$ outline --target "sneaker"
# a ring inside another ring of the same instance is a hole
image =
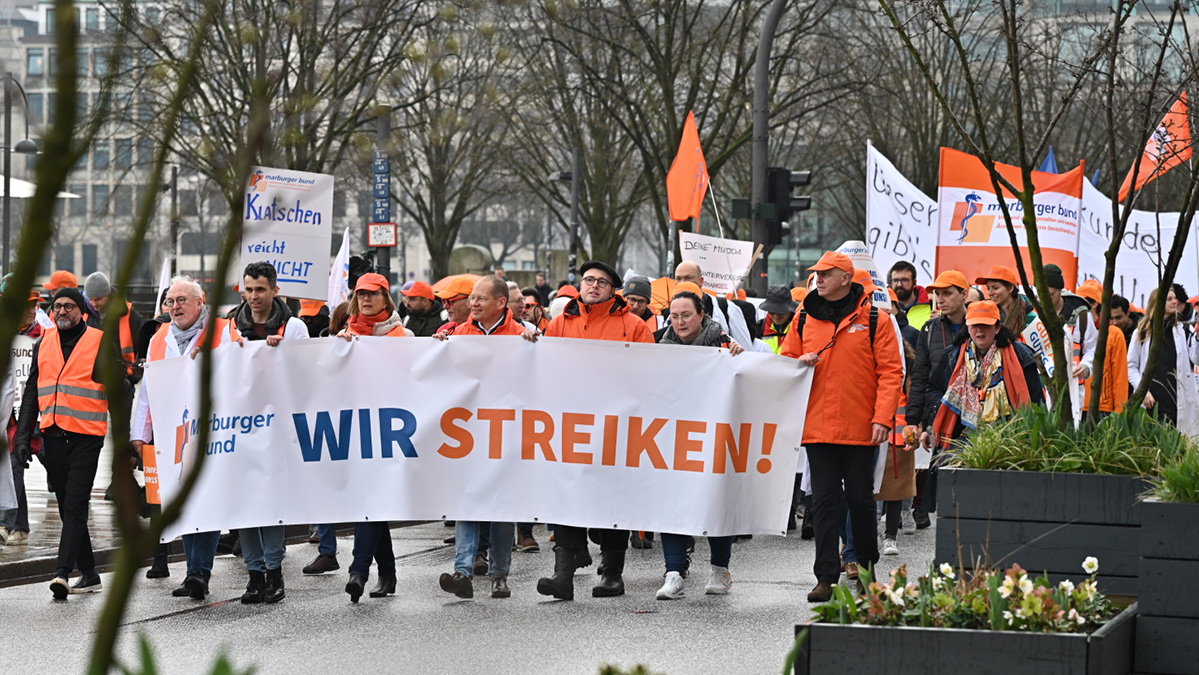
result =
[[[846,562],[844,568],[847,579],[857,579],[859,576],[859,572],[858,563],[854,562]]]
[[[507,582],[507,576],[501,576],[493,579],[491,583],[492,587],[491,597],[499,599],[508,598],[511,596],[511,592]]]
[[[711,595],[723,595],[728,593],[732,585],[732,581],[731,574],[727,567],[723,567],[711,565],[711,575],[705,587],[705,593]]]
[[[90,575],[82,575],[77,579],[76,583],[71,586],[69,592],[71,594],[82,594],[96,592],[100,591],[102,587],[100,576],[94,572]]]
[[[463,573],[455,571],[452,575],[448,573],[443,573],[439,579],[439,584],[442,590],[453,594],[460,598],[466,599],[473,598],[473,586],[472,579],[468,578]]]
[[[655,597],[659,600],[670,600],[685,597],[684,580],[680,573],[671,571],[666,573],[663,586],[657,592]]]
[[[516,550],[523,552],[539,552],[539,545],[531,535],[520,534],[517,539]]]
[[[927,512],[918,509],[913,511],[913,516],[917,530],[926,529],[931,526],[931,521]]]
[[[825,603],[830,601],[833,593],[831,584],[824,582],[819,582],[807,596],[808,603]]]
[[[895,538],[884,538],[882,555],[898,555],[899,552],[897,546]]]
[[[903,509],[901,513],[902,532],[906,535],[912,535],[916,533],[917,526],[911,509]]]
[[[55,600],[65,600],[70,592],[70,587],[66,578],[60,577],[55,577],[50,583],[50,589]]]
[[[29,535],[27,532],[17,531],[8,531],[5,545],[12,546],[24,545],[28,544]]]
[[[0,544],[6,543],[10,532],[8,528],[0,525]]]
[[[321,553],[308,565],[301,570],[304,575],[319,575],[328,572],[340,569],[340,567],[335,556],[333,556]]]

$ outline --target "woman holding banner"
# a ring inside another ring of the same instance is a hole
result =
[[[740,354],[744,349],[726,334],[718,323],[705,313],[703,300],[694,292],[682,291],[675,295],[668,308],[670,322],[658,343],[712,347],[727,347],[732,355]],[[695,544],[692,536],[662,533],[661,538],[666,568],[665,581],[655,596],[660,600],[680,599],[685,595],[684,581],[689,565],[688,550]],[[728,568],[735,536],[707,537],[710,550],[711,574],[705,588],[705,594],[727,594],[733,584]]]
[[[378,567],[379,581],[369,594],[373,599],[395,593],[396,583],[395,555],[393,550],[389,523],[385,521],[355,523],[353,558],[350,568],[350,578],[344,590],[356,604],[364,592],[372,556]],[[348,320],[344,329],[338,335],[352,341],[355,336],[378,336],[405,337],[407,334],[391,298],[388,280],[380,274],[370,273],[359,278],[348,307]]]
[[[1196,385],[1193,365],[1199,358],[1199,344],[1178,316],[1188,295],[1180,284],[1174,284],[1167,292],[1165,307],[1165,337],[1156,365],[1148,364],[1153,319],[1158,290],[1153,290],[1149,295],[1144,318],[1139,322],[1128,348],[1128,370],[1129,384],[1135,389],[1144,377],[1152,377],[1143,405],[1163,421],[1167,421],[1192,438],[1199,436],[1199,389]]]

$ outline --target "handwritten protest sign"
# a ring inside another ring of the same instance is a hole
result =
[[[244,230],[241,245],[241,267],[260,261],[271,262],[276,268],[280,293],[288,297],[326,300],[329,274],[332,231],[333,175],[257,167],[252,170],[247,187],[244,215]]]

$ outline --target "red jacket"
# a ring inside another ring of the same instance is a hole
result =
[[[547,337],[565,337],[617,341],[654,343],[653,335],[645,321],[630,312],[624,299],[615,295],[611,300],[593,305],[584,305],[576,297],[568,303],[562,313],[553,319],[545,332]]]
[[[828,303],[814,292],[805,297],[804,308],[807,314],[802,332],[793,324],[784,339],[781,354],[795,358],[805,354],[822,352],[815,368],[802,444],[820,443],[871,446],[874,423],[891,428],[898,408],[904,373],[900,346],[888,315],[879,312],[874,343],[870,344],[869,318],[872,300],[859,284],[853,283],[850,292],[856,310],[851,311],[835,326],[828,318]]]

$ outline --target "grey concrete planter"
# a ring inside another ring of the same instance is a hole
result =
[[[1137,644],[1136,667],[1139,674],[1189,674],[1199,672],[1199,573],[1199,504],[1170,503],[1147,500],[1142,505],[1142,526],[1139,592],[1141,616],[1137,618]]]
[[[1093,634],[1052,634],[910,627],[884,627],[816,623],[814,619],[797,625],[797,634],[805,628],[809,631],[796,663],[796,675],[840,673],[886,673],[890,675],[1055,675],[1124,675],[1133,672],[1133,661],[1136,605],[1135,603]]]
[[[972,569],[980,559],[985,567],[1005,568],[1016,562],[1036,577],[1046,572],[1054,583],[1067,578],[1077,583],[1087,578],[1080,565],[1088,555],[1100,559],[1099,586],[1106,594],[1136,596],[1140,564],[1141,508],[1138,499],[1148,486],[1143,478],[1126,476],[941,468],[938,474],[936,561]]]

